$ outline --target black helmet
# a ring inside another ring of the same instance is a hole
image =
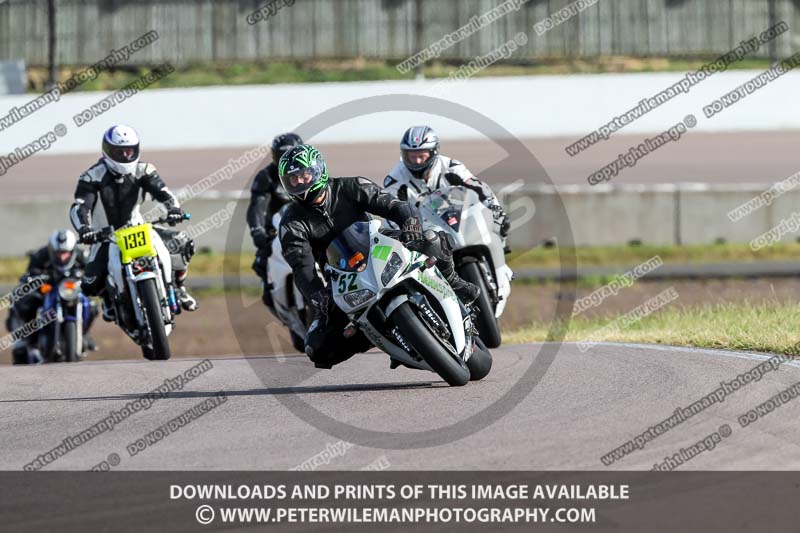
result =
[[[52,266],[59,271],[65,271],[71,268],[75,264],[77,257],[76,248],[77,242],[77,238],[75,234],[69,230],[57,230],[51,234],[48,243],[48,254]]]
[[[407,130],[404,134],[400,144],[402,161],[408,170],[417,178],[421,178],[423,173],[434,164],[438,157],[440,144],[438,136],[433,129],[428,126],[413,126]],[[420,163],[410,160],[409,152],[416,152],[422,150],[427,150],[429,155],[427,159]]]
[[[294,133],[290,132],[281,134],[275,137],[272,142],[271,148],[273,160],[276,165],[278,164],[280,159],[286,151],[303,143],[301,137]]]
[[[278,165],[279,176],[282,184],[287,193],[295,200],[301,201],[311,204],[328,188],[329,179],[326,165],[323,157],[315,147],[305,144],[300,144],[284,154],[281,158]]]

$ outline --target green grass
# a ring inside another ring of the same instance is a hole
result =
[[[0,262],[0,281],[7,283],[16,283],[22,274],[23,274],[28,263],[27,259],[19,258],[3,258]]]
[[[800,322],[800,304],[743,302],[689,307],[667,306],[622,330],[603,336],[604,341],[647,343],[753,351],[800,355],[800,332],[797,327]],[[586,341],[599,340],[597,332],[616,318],[590,318],[580,315],[569,322],[564,341]],[[519,343],[546,341],[551,324],[533,323],[528,327],[504,334],[504,343]]]
[[[632,266],[643,262],[657,255],[666,263],[680,264],[685,263],[742,262],[793,260],[800,259],[800,243],[779,243],[753,252],[747,244],[724,244],[677,246],[630,245],[583,247],[576,248],[575,253],[578,266]],[[557,248],[538,247],[524,252],[515,251],[507,256],[507,261],[512,268],[533,267],[547,267],[554,268],[560,266],[560,254]]]
[[[224,264],[227,258],[229,262],[227,266],[230,272],[248,276],[255,276],[250,267],[253,261],[253,257],[249,255],[235,256],[227,256],[223,254],[215,254],[199,253],[191,260],[190,275],[197,277],[222,277]],[[16,283],[24,271],[28,263],[27,259],[17,258],[0,258],[0,283]]]
[[[576,248],[576,256],[579,266],[612,266],[627,267],[641,263],[657,255],[666,263],[697,263],[795,260],[800,258],[800,243],[779,243],[754,252],[745,244],[727,244],[684,246],[653,246],[647,245],[633,246],[625,245]],[[254,275],[250,269],[253,259],[253,255],[231,256],[214,253],[200,253],[191,260],[191,276],[214,277],[222,276],[224,263],[227,257],[229,272],[245,275]],[[508,263],[513,269],[541,267],[546,268],[560,267],[559,249],[538,247],[524,252],[515,251],[507,256]],[[20,258],[0,258],[0,283],[14,283],[23,272],[28,261]],[[601,285],[611,280],[614,276],[589,276],[581,280],[581,286]]]
[[[244,63],[197,64],[182,66],[165,78],[152,85],[153,88],[288,83],[339,82],[402,79],[413,79],[414,72],[402,74],[394,67],[407,58],[398,58],[393,61],[357,59],[347,60],[325,60],[290,62],[257,61]],[[477,73],[476,77],[560,74],[585,74],[615,72],[651,72],[670,71],[683,72],[697,69],[712,58],[636,58],[615,56],[583,59],[547,59],[532,63],[504,63],[493,65]],[[97,78],[82,85],[75,91],[115,90],[123,87],[149,72],[149,67],[128,67],[101,73]],[[426,78],[446,78],[465,62],[433,61],[425,64],[423,73]],[[42,67],[30,67],[28,71],[30,92],[39,93],[43,91],[48,71]],[[765,69],[770,66],[767,59],[747,59],[731,65],[730,69]],[[59,69],[59,79],[64,79],[85,67],[78,66]]]

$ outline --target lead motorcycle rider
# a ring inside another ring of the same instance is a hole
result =
[[[281,183],[293,200],[281,221],[279,235],[284,257],[293,270],[296,286],[315,309],[316,315],[306,337],[306,352],[316,367],[329,369],[333,366],[369,349],[372,345],[361,332],[346,340],[341,333],[349,321],[346,314],[334,305],[330,290],[317,275],[315,262],[324,270],[327,247],[341,232],[355,222],[368,220],[369,212],[397,223],[401,230],[392,232],[410,248],[436,258],[438,267],[464,305],[470,305],[479,295],[479,288],[456,275],[449,243],[441,235],[431,231],[424,234],[418,212],[410,203],[395,198],[364,177],[329,178],[324,159],[317,149],[309,145],[299,145],[281,157],[278,167]]]
[[[103,297],[103,318],[107,321],[115,321],[115,311],[111,295],[106,294],[105,286],[108,269],[109,242],[98,242],[99,230],[109,225],[119,228],[131,223],[137,224],[145,222],[139,208],[148,193],[167,208],[168,223],[173,225],[183,221],[183,212],[178,201],[159,175],[154,165],[139,161],[140,142],[137,132],[129,126],[115,125],[106,131],[102,140],[102,157],[92,166],[80,175],[74,198],[74,203],[70,209],[70,219],[83,243],[93,244],[82,287],[85,294]],[[173,264],[177,298],[184,310],[193,311],[198,308],[197,302],[187,291],[184,284],[187,275],[188,263],[194,253],[194,242],[185,233],[158,228],[154,228],[164,242],[173,241],[179,245],[170,249],[176,249],[181,260]]]
[[[273,161],[263,169],[256,174],[251,189],[251,197],[246,216],[252,240],[257,250],[252,269],[262,280],[262,301],[269,309],[274,309],[271,292],[268,283],[268,260],[272,252],[272,242],[277,234],[277,229],[273,227],[272,222],[273,215],[280,210],[282,206],[290,201],[282,187],[278,173],[278,163],[283,154],[290,149],[303,143],[299,135],[291,132],[277,135],[272,142],[271,149]]]
[[[476,192],[482,203],[492,210],[495,219],[500,225],[500,234],[504,244],[510,229],[509,217],[489,187],[478,179],[459,161],[439,154],[440,141],[435,131],[428,126],[414,126],[406,130],[401,140],[401,161],[390,170],[384,181],[384,187],[392,194],[403,200],[415,202],[419,194],[428,191],[438,190],[451,186],[463,186]]]
[[[55,274],[76,270],[83,271],[87,260],[81,250],[77,248],[76,235],[69,230],[57,230],[51,234],[47,245],[30,254],[28,267],[20,279],[20,287],[44,275],[48,278],[47,283],[53,283],[49,278]],[[44,304],[44,295],[37,289],[26,294],[12,305],[6,323],[7,330],[12,333],[37,317],[37,310]],[[34,334],[16,341],[12,348],[12,356],[14,364],[27,363],[29,354],[35,351],[37,335]],[[84,348],[87,352],[96,350],[96,343],[87,333],[98,313],[96,302],[90,301],[89,320],[84,326]]]

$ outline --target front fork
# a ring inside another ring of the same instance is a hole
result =
[[[463,318],[463,324],[466,338],[465,340],[464,361],[466,362],[474,352],[476,345],[476,340],[478,337],[478,331],[474,324],[476,315],[474,306],[466,307],[459,299],[459,304]]]
[[[478,261],[479,268],[487,288],[489,289],[489,297],[494,309],[499,302],[499,295],[498,297],[499,289],[494,274],[485,258],[480,258]]]
[[[55,354],[59,356],[63,355],[62,346],[62,325],[66,321],[75,321],[77,333],[77,354],[83,353],[83,302],[80,296],[74,303],[74,316],[65,316],[64,307],[60,297],[55,297],[54,305],[54,309],[56,313],[53,330],[53,341],[52,346]]]
[[[174,302],[175,300],[173,287],[166,291],[162,272],[157,260],[153,260],[150,264],[152,276],[156,283],[161,305],[161,312],[164,319],[165,323],[171,323],[173,319],[173,308],[178,306]],[[131,297],[137,323],[142,331],[148,328],[142,308],[141,300],[138,293],[137,281],[140,281],[142,274],[136,275],[133,270],[133,264],[129,263],[124,266],[126,279]],[[152,279],[149,275],[146,279]],[[167,298],[162,297],[166,294]]]

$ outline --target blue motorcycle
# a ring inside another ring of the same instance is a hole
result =
[[[83,357],[85,345],[84,336],[91,322],[91,301],[81,291],[80,273],[67,271],[55,278],[51,276],[48,282],[44,283],[39,289],[44,296],[44,301],[37,313],[39,323],[44,325],[38,333],[38,346],[43,362],[77,362]]]

